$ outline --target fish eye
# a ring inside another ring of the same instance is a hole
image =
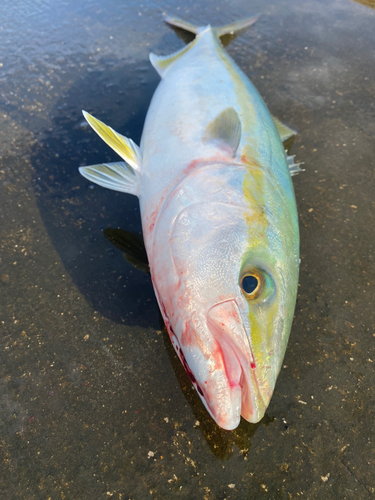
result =
[[[258,296],[261,289],[262,282],[260,274],[254,271],[252,271],[243,275],[240,280],[240,286],[245,297],[249,299],[253,299]]]
[[[253,275],[247,275],[249,276],[245,276],[242,280],[242,287],[245,293],[247,294],[251,294],[255,291],[258,286],[258,279]]]

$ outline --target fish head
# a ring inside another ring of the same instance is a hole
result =
[[[174,347],[189,376],[208,411],[220,427],[230,430],[238,426],[241,415],[250,422],[256,423],[262,418],[270,401],[281,366],[289,336],[295,303],[298,270],[293,245],[278,229],[262,207],[242,204],[232,196],[229,200],[215,199],[189,204],[179,212],[169,233],[168,244],[172,262],[165,271],[165,276],[173,276],[173,284],[165,288],[162,295],[162,311]]]

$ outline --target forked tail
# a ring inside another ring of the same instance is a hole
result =
[[[167,69],[178,59],[186,53],[195,43],[199,37],[200,33],[204,33],[208,28],[220,39],[223,46],[225,46],[238,34],[256,22],[259,16],[258,15],[231,23],[227,25],[219,27],[203,26],[198,27],[188,22],[166,15],[163,19],[171,26],[179,28],[196,35],[196,38],[190,43],[180,50],[167,56],[158,56],[150,52],[150,61],[158,73],[163,78]]]
[[[213,30],[219,38],[223,37],[227,35],[235,35],[243,31],[255,23],[260,15],[256,15],[251,17],[234,22],[224,26],[218,27],[214,27]],[[188,22],[166,15],[164,19],[167,23],[173,26],[184,30],[196,35],[202,30],[206,27],[199,27],[192,24]]]

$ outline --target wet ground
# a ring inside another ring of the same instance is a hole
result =
[[[239,499],[314,498],[366,499],[375,496],[375,347],[374,281],[375,147],[375,11],[368,6],[346,0],[314,1],[250,1],[165,2],[105,1],[2,0],[0,11],[1,56],[0,61],[0,244],[0,499],[8,499]],[[164,11],[197,23],[219,25],[261,11],[260,21],[227,48],[262,93],[273,114],[299,131],[293,150],[307,171],[294,179],[301,229],[301,254],[300,291],[289,345],[273,398],[264,418],[257,426],[243,422],[233,433],[219,429],[208,416],[175,355],[163,330],[149,278],[129,265],[101,233],[107,226],[141,231],[137,199],[92,186],[77,172],[77,166],[118,159],[84,123],[80,109],[86,109],[138,143],[146,111],[159,78],[148,61],[148,53],[167,54],[183,46],[176,33],[161,22]]]

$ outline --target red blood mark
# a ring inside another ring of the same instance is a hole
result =
[[[220,364],[223,366],[225,373],[227,379],[230,387],[236,387],[237,385],[238,384],[232,382],[227,370],[227,367],[225,361],[225,357],[221,346],[217,341],[216,346],[216,348],[215,353],[213,353],[216,363],[216,364],[220,366]]]
[[[241,157],[241,163],[243,163],[249,165],[256,165],[256,161],[255,163],[254,160],[249,159],[244,153]]]
[[[256,364],[253,360],[250,364],[251,368],[254,369],[256,368]]]
[[[173,338],[176,338],[174,331],[171,325],[165,309],[164,303],[159,298],[159,302],[162,315],[165,325],[171,341],[173,345]]]
[[[178,344],[178,341],[173,329],[168,318],[164,304],[160,297],[159,293],[157,292],[158,299],[160,306],[161,311],[165,325],[167,329],[170,339],[183,365],[188,376],[193,384],[195,385],[196,389],[203,398],[204,394],[188,364],[181,348]],[[185,322],[185,331],[187,331],[189,326]]]
[[[199,393],[203,398],[204,396],[203,392],[202,390],[198,384],[196,382],[196,388]]]
[[[159,211],[158,207],[157,209],[153,211],[149,217],[149,231],[151,234],[153,230],[155,225],[156,219]]]
[[[197,160],[192,160],[188,165],[183,171],[183,173],[187,175],[194,170],[195,170],[198,165],[202,163],[202,159],[195,159]]]
[[[194,375],[189,366],[183,353],[181,349],[180,349],[179,353],[180,355],[180,359],[184,367],[187,374],[191,381],[196,387],[197,390],[201,396],[204,396],[203,392],[200,386],[196,380]]]
[[[191,345],[194,341],[191,329],[190,328],[188,323],[186,321],[185,323],[184,332],[182,333],[181,338],[181,344],[185,346]]]
[[[32,422],[33,421],[35,417],[33,417],[33,416],[29,418],[29,422]]]
[[[228,154],[222,154],[218,154],[208,158],[199,158],[191,161],[188,165],[183,171],[183,173],[187,175],[191,173],[193,171],[199,166],[205,166],[205,165],[217,162],[228,162],[229,159],[233,161],[233,159],[232,158],[228,158]]]
[[[181,361],[192,383],[196,383],[196,381],[195,377],[188,364],[184,355],[183,350],[182,352],[181,348],[179,352]]]
[[[149,233],[152,233],[153,230],[161,207],[164,201],[165,197],[165,195],[161,197],[158,203],[156,208],[153,211],[148,218],[149,229]]]

